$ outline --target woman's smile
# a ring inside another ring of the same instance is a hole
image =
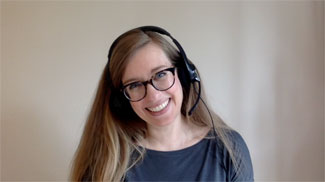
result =
[[[166,108],[168,104],[170,99],[167,100],[161,104],[155,107],[149,107],[146,109],[152,112],[155,112],[156,113],[161,111]]]

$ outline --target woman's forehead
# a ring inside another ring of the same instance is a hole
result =
[[[172,64],[170,60],[163,50],[157,45],[151,43],[136,51],[129,59],[124,72],[122,79],[123,82],[130,79],[134,79],[146,77],[150,76],[161,69],[168,67],[170,67]]]

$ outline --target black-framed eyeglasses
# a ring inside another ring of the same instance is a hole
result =
[[[165,91],[172,87],[174,85],[175,81],[175,67],[171,67],[173,68],[168,68],[160,71],[154,74],[151,78],[152,79],[143,82],[137,81],[139,82],[133,82],[126,85],[122,87],[122,91],[127,99],[133,102],[136,102],[141,100],[146,96],[147,92],[147,88],[146,88],[148,83],[152,85],[155,89],[161,91]]]

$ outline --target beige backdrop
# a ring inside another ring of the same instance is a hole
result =
[[[197,66],[207,89],[210,103],[230,125],[239,131],[246,140],[252,156],[256,180],[324,180],[324,1],[282,1],[232,2],[218,1],[214,2],[150,1],[70,2],[38,2],[22,1],[16,2],[2,1],[1,6],[1,180],[67,180],[72,157],[77,146],[84,124],[100,75],[106,63],[107,51],[112,41],[122,32],[140,25],[158,25],[167,29],[180,41],[190,58]]]

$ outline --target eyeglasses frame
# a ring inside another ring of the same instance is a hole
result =
[[[152,76],[151,79],[150,79],[146,81],[140,82],[141,83],[145,86],[145,93],[143,97],[137,100],[130,100],[132,99],[128,97],[126,91],[126,87],[128,87],[130,85],[136,83],[134,82],[130,83],[123,86],[122,85],[121,91],[128,100],[132,102],[136,102],[140,101],[145,98],[145,97],[147,94],[147,84],[151,84],[156,90],[161,91],[165,91],[171,88],[175,83],[175,73],[176,67],[170,67],[172,68],[167,68],[160,71],[159,71]],[[156,87],[153,83],[153,78],[159,73],[163,71],[170,71],[173,75],[174,77],[173,82],[170,87],[169,87],[165,89],[161,89],[163,90],[156,88]]]

